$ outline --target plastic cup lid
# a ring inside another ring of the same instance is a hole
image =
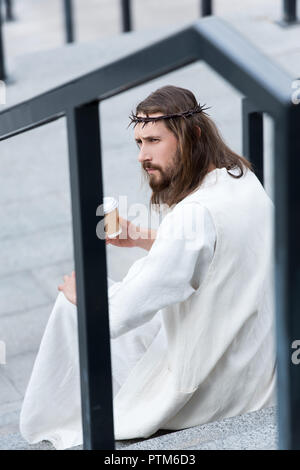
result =
[[[118,207],[118,203],[116,199],[113,197],[105,197],[103,198],[104,210],[104,214],[108,213],[112,211],[117,207]]]

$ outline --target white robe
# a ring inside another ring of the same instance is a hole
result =
[[[44,440],[48,440],[58,449],[63,449],[82,444],[82,431],[78,358],[77,350],[78,346],[77,335],[77,308],[60,292],[57,297],[45,330],[22,405],[20,427],[23,437],[31,444]],[[113,389],[114,398],[129,374],[156,337],[156,350],[167,351],[167,342],[162,323],[160,311],[151,320],[111,340],[111,350]],[[203,235],[195,269],[193,275],[193,283],[196,287],[204,277],[213,256],[216,237],[213,221],[209,213],[205,208],[200,208],[198,216],[203,218]],[[109,288],[108,296],[111,301],[117,289],[119,292],[127,290],[131,283],[130,278],[138,263],[135,262],[122,282],[115,283],[112,279],[108,278]],[[159,285],[160,292],[150,292],[153,284],[149,283],[148,301],[155,303],[157,296],[173,296],[173,286],[169,283]],[[187,263],[181,263],[185,258],[181,257],[176,262],[176,270],[173,276],[180,273],[180,278],[184,274],[188,283],[190,267]],[[152,266],[154,274],[160,279],[160,262]],[[164,253],[166,257],[172,255],[172,247],[168,245],[169,250]],[[184,252],[185,240],[180,240],[180,249]],[[177,294],[176,299],[180,300]]]
[[[149,252],[133,264],[124,279],[108,287],[113,382],[115,439],[126,439],[149,436],[159,429],[179,429],[247,411],[274,403],[274,363],[266,364],[272,350],[260,367],[253,359],[252,366],[261,368],[256,373],[267,370],[272,374],[272,384],[263,385],[257,394],[256,401],[251,403],[235,393],[236,384],[230,377],[237,377],[236,365],[229,354],[215,358],[210,376],[205,377],[200,385],[193,352],[193,361],[184,362],[181,347],[188,348],[186,328],[192,314],[199,318],[199,306],[196,310],[189,307],[209,277],[208,273],[211,268],[217,239],[216,222],[207,208],[208,204],[195,204],[186,198],[187,205],[180,204],[165,217],[158,230],[157,238]],[[23,402],[20,418],[20,431],[24,438],[31,444],[47,439],[59,450],[82,444],[82,433],[77,328],[77,308],[60,293],[57,298],[45,330]],[[235,347],[239,346],[240,337],[249,350],[249,357],[254,356],[261,349],[262,339],[254,336],[251,343],[241,328],[235,336]],[[196,222],[197,237],[193,239],[179,236],[190,220]],[[206,176],[202,188],[208,187],[214,176],[229,178],[222,168],[215,170]],[[200,364],[208,364],[207,345],[203,350],[197,345],[197,355]],[[217,337],[220,351],[228,349],[227,342],[232,334]],[[247,375],[252,361],[243,364],[245,376],[241,387],[247,396]],[[270,336],[269,323],[273,313],[270,309],[266,318],[262,318],[262,331],[266,328]],[[220,403],[222,392],[219,381],[226,389],[226,399],[221,408]],[[191,339],[194,333],[201,330],[201,323],[195,331],[189,326]],[[206,399],[210,403],[203,411],[201,405]],[[217,325],[212,318],[211,324],[218,335]],[[272,338],[264,343],[269,351]],[[191,350],[195,350],[195,343],[191,340]],[[179,235],[173,237],[176,226]],[[255,384],[252,379],[249,394]],[[233,400],[237,400],[234,406],[228,406]],[[182,373],[178,375],[177,364]]]

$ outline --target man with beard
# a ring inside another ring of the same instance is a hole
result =
[[[166,86],[155,91],[139,104],[130,119],[134,126],[134,137],[139,149],[138,160],[152,190],[150,204],[159,208],[163,205],[169,208],[157,231],[138,227],[121,217],[123,235],[106,241],[118,247],[140,246],[148,252],[132,265],[124,279],[111,285],[108,293],[114,402],[114,430],[116,439],[147,438],[160,429],[178,430],[263,408],[275,403],[276,365],[273,328],[274,313],[273,298],[273,249],[272,226],[273,204],[246,159],[232,151],[224,142],[217,128],[190,90],[178,87]],[[66,276],[46,330],[23,404],[20,427],[24,438],[33,443],[43,439],[49,440],[58,448],[63,449],[82,443],[82,435],[77,348],[77,320],[75,273]]]

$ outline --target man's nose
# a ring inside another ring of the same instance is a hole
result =
[[[138,161],[141,163],[146,161],[150,161],[152,159],[149,153],[145,148],[141,147],[138,158]]]

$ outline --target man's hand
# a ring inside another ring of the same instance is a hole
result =
[[[72,272],[71,276],[65,275],[63,276],[64,282],[65,283],[58,286],[58,290],[63,292],[65,296],[69,301],[75,305],[76,305],[77,300],[76,295],[76,284],[75,271],[72,271]]]
[[[116,237],[112,238],[105,237],[106,244],[110,244],[119,247],[133,247],[137,246],[137,239],[139,236],[139,228],[135,225],[129,221],[120,216],[119,217],[119,223],[122,230],[122,233]]]
[[[156,230],[145,229],[138,226],[120,216],[119,217],[119,221],[122,231],[122,233],[116,237],[112,238],[108,238],[106,235],[105,241],[107,245],[110,244],[119,247],[139,247],[149,251],[156,237]]]

